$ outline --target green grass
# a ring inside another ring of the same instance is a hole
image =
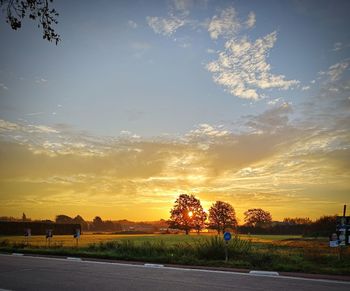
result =
[[[70,236],[55,236],[50,248],[42,244],[43,237],[31,237],[33,244],[27,245],[22,238],[14,237],[0,237],[0,251],[76,256],[87,257],[132,260],[161,263],[230,267],[282,271],[288,271],[333,274],[350,274],[350,249],[344,249],[343,260],[339,260],[337,250],[328,248],[327,239],[305,239],[298,236],[238,236],[233,238],[228,245],[229,262],[225,262],[225,243],[222,238],[214,235],[127,235],[91,235],[82,236],[79,246],[75,246],[74,239]]]
[[[175,245],[182,242],[193,243],[199,240],[202,240],[208,236],[212,236],[216,234],[202,234],[198,235],[192,232],[190,235],[176,234],[178,235],[170,234],[151,234],[147,235],[143,234],[137,234],[133,235],[127,234],[99,234],[87,233],[82,235],[79,241],[79,246],[86,246],[92,243],[96,243],[124,239],[131,240],[138,244],[146,241],[153,242],[163,241],[167,244]],[[269,242],[297,238],[301,238],[301,236],[282,235],[241,235],[240,237],[244,239],[250,240],[253,242]],[[67,247],[76,245],[76,241],[72,235],[55,235],[52,240],[52,244],[54,244]],[[31,236],[28,241],[31,246],[46,246],[47,243],[44,235],[40,236]],[[8,240],[14,243],[25,243],[26,239],[22,236],[0,236],[0,240]]]

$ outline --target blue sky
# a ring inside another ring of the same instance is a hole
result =
[[[175,2],[169,1],[111,1],[80,3],[63,2],[55,4],[60,14],[57,29],[63,40],[57,47],[41,40],[41,33],[29,20],[20,31],[15,33],[7,26],[1,26],[2,41],[1,47],[1,81],[9,90],[1,90],[1,115],[10,120],[24,119],[32,123],[43,123],[47,124],[66,123],[77,129],[88,130],[95,134],[115,136],[124,130],[148,137],[166,133],[174,134],[185,133],[200,123],[221,124],[236,120],[240,116],[265,110],[268,102],[276,98],[289,102],[300,103],[318,86],[309,82],[318,78],[318,72],[343,59],[348,50],[332,51],[335,43],[347,44],[349,20],[345,17],[347,1],[332,5],[328,1],[302,3],[291,1],[283,3],[272,1],[261,3],[254,1],[182,1]],[[276,40],[272,48],[266,51],[266,62],[271,65],[271,74],[284,75],[286,80],[295,80],[301,82],[296,86],[290,86],[287,91],[276,88],[260,91],[264,98],[258,101],[240,98],[229,93],[226,88],[215,83],[210,72],[206,69],[206,65],[217,58],[216,51],[223,51],[226,40],[247,37],[251,42],[276,31]],[[229,37],[211,38],[207,26],[214,16],[220,17],[221,12],[231,8],[235,9],[235,17],[227,21],[243,23],[250,12],[254,13],[256,21],[251,29],[244,29]],[[156,33],[148,23],[147,17],[170,19],[171,15],[189,22],[168,34]],[[311,87],[306,92],[301,87]]]
[[[157,214],[163,215],[162,209],[182,190],[196,193],[209,203],[217,198],[245,201],[245,197],[264,197],[260,206],[268,207],[282,215],[282,203],[272,207],[269,199],[294,200],[296,204],[318,198],[312,213],[315,216],[344,202],[350,186],[347,180],[349,173],[348,163],[349,133],[344,127],[349,117],[348,113],[350,32],[349,1],[198,1],[171,0],[165,1],[54,1],[53,5],[59,13],[59,22],[55,27],[63,39],[57,46],[42,39],[41,32],[33,21],[27,20],[19,31],[13,31],[4,21],[0,28],[0,101],[1,139],[14,144],[11,151],[20,145],[31,151],[22,155],[38,153],[50,156],[85,155],[86,148],[90,154],[106,155],[112,145],[117,149],[146,153],[149,145],[162,150],[148,160],[141,156],[135,166],[135,172],[139,162],[152,165],[158,170],[147,174],[147,182],[137,180],[142,186],[128,188],[132,180],[120,177],[113,165],[97,172],[105,177],[106,197],[134,195],[141,197],[139,206],[152,198],[160,203]],[[2,188],[17,197],[28,196],[26,207],[35,208],[31,202],[41,196],[35,192],[51,193],[51,183],[57,187],[51,201],[70,201],[85,190],[79,189],[81,175],[91,181],[86,171],[69,160],[68,166],[77,170],[69,174],[52,169],[53,176],[37,181],[32,177],[31,185],[37,183],[32,192],[24,193],[21,184],[24,176],[31,177],[29,173],[17,176],[15,169],[12,178],[5,176]],[[164,171],[178,164],[182,158],[197,175],[197,183],[189,173],[175,171],[170,178]],[[327,191],[316,178],[323,166],[325,176],[319,176],[337,185]],[[5,212],[13,213],[17,202],[4,194]],[[58,186],[57,177],[69,180],[73,185],[69,193]],[[241,185],[242,180],[233,188],[227,187],[231,182],[249,177],[255,181]],[[194,155],[208,154],[208,160],[199,167]],[[280,166],[284,164],[290,165],[290,177]],[[54,210],[47,212],[42,205],[40,215],[51,215]],[[120,182],[119,186],[112,184],[109,174]],[[117,191],[120,185],[128,189],[123,195]],[[201,189],[197,184],[198,180],[206,183],[207,188]],[[152,193],[164,189],[164,198]],[[310,183],[305,180],[307,175],[319,182]],[[92,201],[85,197],[86,205],[96,205]],[[122,163],[132,164],[133,156]],[[14,178],[22,181],[10,186]],[[329,195],[334,190],[336,194],[333,201]],[[170,152],[170,158],[158,153]],[[187,153],[182,152],[182,147],[189,147]],[[282,191],[274,197],[277,187]],[[160,159],[163,167],[156,168]],[[304,179],[297,171],[305,172]],[[155,218],[150,213],[146,218]],[[243,146],[236,149],[236,143]],[[242,161],[237,156],[246,157]]]

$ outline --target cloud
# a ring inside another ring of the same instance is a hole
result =
[[[19,130],[20,128],[20,126],[18,124],[3,120],[4,119],[0,119],[0,132],[11,131]]]
[[[304,86],[300,89],[303,91],[306,91],[310,89],[310,86]]]
[[[216,53],[215,52],[215,50],[213,49],[208,48],[207,51],[207,53],[212,54]]]
[[[286,90],[300,82],[296,80],[286,80],[284,75],[275,75],[271,73],[271,66],[267,63],[267,59],[269,51],[274,45],[277,39],[277,32],[272,32],[264,37],[258,38],[255,42],[251,42],[245,37],[238,39],[231,39],[226,42],[224,51],[219,52],[217,60],[210,62],[207,66],[207,70],[213,74],[213,79],[216,83],[225,87],[231,94],[240,98],[257,100],[261,98],[257,89],[270,89],[274,88]]]
[[[184,11],[188,10],[191,5],[192,5],[192,1],[190,0],[173,0],[172,3],[175,10]]]
[[[238,19],[237,14],[234,8],[230,7],[226,9],[221,11],[220,15],[214,15],[211,20],[208,27],[208,31],[210,35],[211,38],[215,40],[220,36],[227,38],[234,36],[240,29],[241,25]]]
[[[292,104],[285,102],[283,104],[277,105],[273,108],[267,110],[261,114],[256,116],[247,116],[248,120],[245,125],[249,127],[249,128],[254,130],[251,132],[256,132],[260,134],[263,132],[275,132],[281,129],[286,129],[289,124],[289,116],[293,111]]]
[[[215,127],[208,124],[200,124],[197,129],[193,130],[190,131],[187,135],[187,137],[189,137],[192,139],[198,137],[208,136],[209,137],[221,137],[230,135],[230,133],[228,130],[224,130],[220,127]]]
[[[330,78],[331,81],[335,81],[339,80],[342,74],[348,69],[350,63],[350,59],[346,59],[333,65],[329,67],[328,71],[326,73]]]
[[[131,43],[131,48],[137,50],[146,50],[151,48],[151,44],[147,42],[135,42]]]
[[[321,211],[328,211],[334,202],[343,201],[348,196],[350,172],[349,99],[350,83],[344,82],[328,84],[312,103],[306,119],[299,121],[292,120],[292,113],[298,110],[289,103],[278,102],[266,111],[259,114],[246,116],[241,122],[242,130],[237,133],[228,126],[203,123],[196,126],[185,135],[169,138],[135,138],[131,132],[125,132],[119,137],[98,137],[75,131],[68,127],[61,125],[53,128],[43,125],[18,124],[4,120],[0,121],[1,134],[0,139],[0,185],[2,192],[0,199],[0,210],[21,209],[43,205],[47,208],[52,207],[52,216],[56,209],[65,205],[74,205],[75,212],[90,208],[93,216],[110,204],[121,213],[124,208],[142,210],[142,215],[159,216],[168,215],[168,210],[178,193],[195,193],[205,205],[221,198],[237,206],[239,211],[243,211],[252,205],[274,210],[287,215],[296,213],[307,206],[311,198],[317,210],[321,202],[326,205],[314,215],[322,215]],[[333,194],[331,199],[320,195],[323,190]],[[129,219],[135,215],[126,210],[122,215]],[[156,205],[160,210],[155,215],[152,206]],[[337,86],[338,92],[327,90],[333,86]],[[286,204],[290,211],[286,214]]]
[[[8,90],[8,88],[4,83],[0,83],[0,89],[7,90]]]
[[[48,80],[44,78],[39,78],[38,76],[35,81],[35,82],[39,84],[43,84],[47,82],[48,82]]]
[[[128,26],[134,29],[136,29],[138,26],[136,22],[132,20],[128,20]]]
[[[336,52],[350,47],[350,44],[345,44],[341,42],[337,42],[335,43],[334,43],[332,51],[335,51]]]
[[[174,15],[172,15],[168,18],[156,17],[152,17],[148,16],[147,19],[146,17],[148,25],[152,28],[155,33],[164,35],[165,36],[170,36],[175,33],[177,29],[185,25],[186,21]]]
[[[256,22],[256,16],[254,12],[250,12],[248,15],[247,19],[245,23],[247,28],[251,28],[254,27],[254,26]]]
[[[29,125],[29,127],[28,131],[31,132],[48,133],[59,133],[59,131],[48,126],[42,125]]]

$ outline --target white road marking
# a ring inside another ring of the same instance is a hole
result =
[[[234,272],[229,271],[211,270],[203,269],[172,267],[166,266],[161,270],[170,270],[189,271],[200,272],[215,273],[231,275],[250,276],[257,277],[262,275],[257,275],[248,273]],[[350,285],[350,281],[331,280],[327,279],[323,279],[305,278],[301,277],[283,276],[271,276],[271,278],[278,279],[285,279],[305,281],[318,282],[330,283],[335,284],[339,284]],[[99,261],[85,260],[71,260],[68,262],[78,263],[100,264],[107,265],[113,265],[120,266],[145,268],[145,265],[141,264],[120,263],[112,262]],[[25,255],[27,256],[21,256],[21,258],[39,259],[46,260],[51,260],[62,261],[67,262],[67,258],[58,258],[44,257]],[[0,254],[0,256],[12,256],[5,254]]]
[[[154,268],[162,268],[165,266],[160,264],[155,264],[145,263],[144,265],[145,267]]]
[[[68,257],[65,259],[72,261],[82,261],[82,259],[78,257]]]
[[[267,276],[279,276],[279,273],[278,272],[270,271],[257,271],[253,270],[248,273],[252,275]]]

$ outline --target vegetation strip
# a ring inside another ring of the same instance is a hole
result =
[[[31,245],[24,242],[13,243],[8,240],[0,241],[0,251],[11,253],[31,253],[44,255],[102,259],[145,262],[152,264],[163,264],[211,267],[271,271],[313,273],[317,274],[350,275],[350,260],[349,251],[343,252],[343,260],[339,259],[337,253],[329,249],[325,240],[295,239],[285,239],[279,235],[279,240],[273,239],[269,241],[248,239],[244,237],[234,236],[227,245],[229,260],[225,263],[225,249],[226,245],[222,237],[197,235],[190,236],[182,235],[160,235],[152,236],[122,238],[115,240],[76,246],[64,247],[53,242],[50,246]]]

